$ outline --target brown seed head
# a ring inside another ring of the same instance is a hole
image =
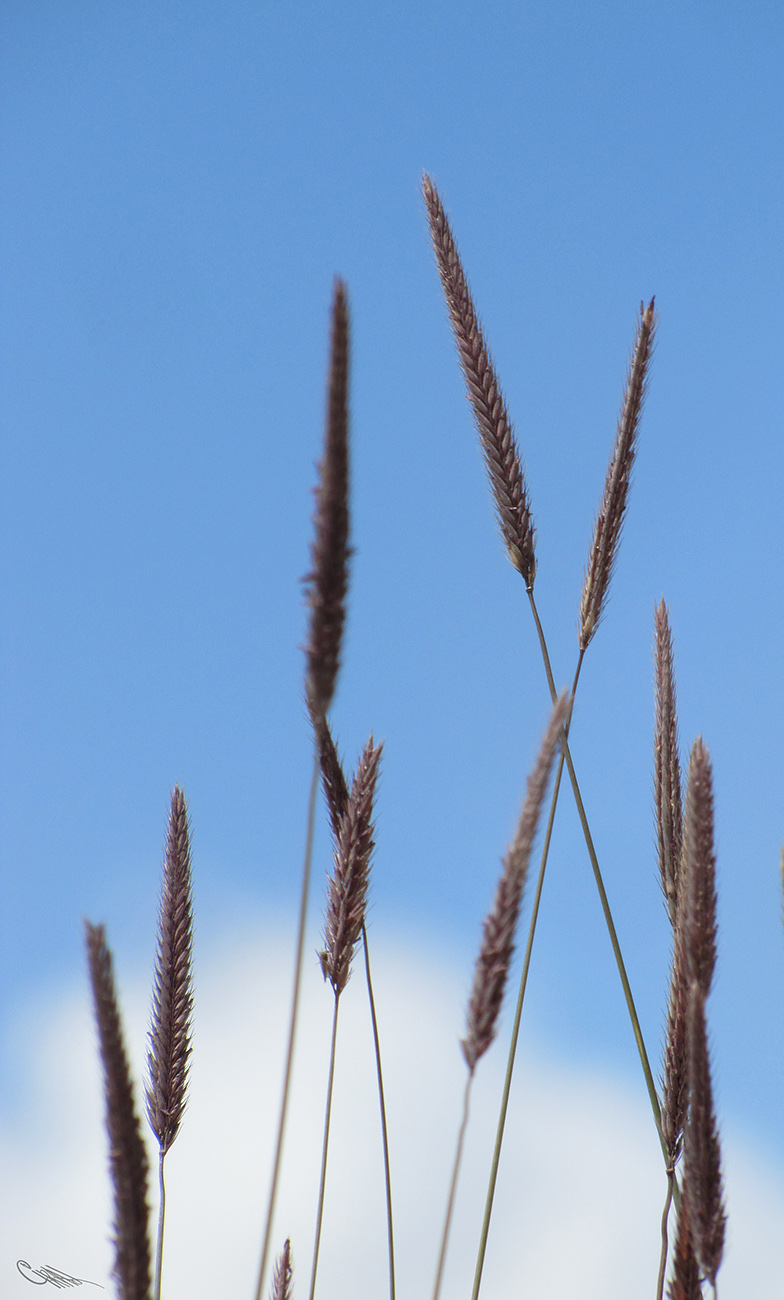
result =
[[[699,736],[692,748],[689,764],[684,825],[684,848],[686,877],[681,902],[686,909],[686,943],[690,979],[696,979],[705,997],[709,995],[716,960],[717,906],[715,875],[713,794],[710,754]]]
[[[320,765],[324,793],[329,813],[333,836],[337,841],[340,831],[340,824],[349,802],[349,791],[341,762],[325,714],[310,708],[311,717]]]
[[[155,976],[148,1059],[149,1081],[146,1091],[148,1120],[164,1155],[177,1136],[185,1107],[191,1044],[193,915],[188,813],[183,792],[176,786],[172,795],[163,873]]]
[[[646,309],[641,303],[641,311],[613,452],[607,474],[603,499],[595,525],[593,538],[584,580],[580,611],[579,645],[582,652],[587,648],[603,615],[620,539],[636,449],[636,441],[640,416],[646,392],[649,361],[651,357],[656,324],[653,298]]]
[[[688,1102],[688,1075],[686,1053],[686,1011],[688,995],[688,963],[685,942],[685,908],[680,908],[675,924],[664,1061],[661,1113],[662,1138],[667,1149],[669,1168],[673,1170],[681,1152],[683,1130]]]
[[[270,1300],[291,1300],[292,1292],[292,1263],[290,1243],[290,1239],[287,1239],[275,1267],[270,1296]]]
[[[683,845],[683,815],[673,651],[667,607],[662,599],[657,608],[655,618],[655,692],[656,696],[654,762],[654,785],[660,876],[671,924],[675,925],[677,908],[678,882]]]
[[[493,905],[483,924],[483,934],[468,1008],[466,1037],[460,1042],[470,1073],[492,1042],[495,1035],[514,947],[514,942],[532,847],[556,749],[560,741],[570,706],[569,696],[565,692],[555,704],[540,749],[536,764],[528,779],[526,795],[515,836],[504,857]]]
[[[533,588],[535,573],[534,529],[524,472],[512,425],[478,319],[468,285],[443,205],[431,179],[425,174],[422,182],[434,251],[462,368],[484,456],[494,498],[502,537],[512,563],[522,575],[529,591]]]
[[[314,707],[326,714],[333,697],[339,665],[348,579],[349,543],[348,472],[348,425],[349,317],[345,285],[338,279],[334,288],[325,446],[319,472],[314,519],[314,538],[311,549],[311,570],[304,580],[310,616],[307,646],[306,691]]]
[[[324,977],[330,980],[337,998],[349,979],[351,960],[360,936],[365,915],[371,858],[374,845],[373,802],[382,746],[375,747],[371,736],[360,759],[352,786],[347,807],[341,819],[336,843],[334,872],[328,883],[328,897],[325,924],[325,949],[320,955]]]
[[[148,1236],[148,1166],[146,1153],[134,1104],[133,1089],[123,1039],[120,1016],[115,992],[111,954],[106,944],[104,927],[92,925],[85,921],[85,932],[88,961],[104,1076],[107,1127],[115,1213],[114,1227],[115,1257],[114,1273],[117,1280],[120,1300],[150,1300],[150,1254]]]
[[[689,1109],[684,1132],[684,1155],[685,1173],[684,1198],[688,1195],[688,1213],[695,1253],[704,1274],[715,1288],[716,1276],[722,1260],[726,1227],[718,1129],[713,1104],[705,1015],[705,996],[697,980],[693,979],[689,987],[686,1027],[689,1086]]]

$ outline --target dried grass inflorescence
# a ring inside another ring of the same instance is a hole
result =
[[[667,1149],[669,1170],[673,1170],[681,1153],[683,1129],[688,1105],[688,1080],[686,1046],[686,1013],[688,997],[688,966],[683,921],[679,914],[675,928],[667,1019],[667,1035],[665,1044],[661,1110],[662,1137]]]
[[[682,784],[680,766],[673,648],[667,608],[662,599],[655,612],[655,692],[656,696],[654,784],[660,875],[671,923],[675,925],[680,866],[683,844],[683,815]]]
[[[683,893],[686,910],[685,926],[690,979],[697,981],[705,998],[710,992],[716,959],[716,919],[717,903],[715,877],[714,822],[711,760],[707,749],[699,736],[692,748],[689,764],[684,831],[684,845],[686,877]]]
[[[452,232],[441,200],[431,179],[425,174],[422,185],[437,264],[462,367],[489,475],[502,535],[512,563],[522,575],[529,590],[533,588],[535,568],[534,529],[524,472],[512,425],[480,325]]]
[[[329,881],[325,929],[325,948],[320,957],[323,973],[331,982],[336,996],[340,995],[348,981],[353,954],[360,937],[365,914],[371,857],[374,846],[373,803],[382,746],[374,746],[372,735],[366,745],[359,762],[345,811],[341,818],[336,839],[334,872]]]
[[[320,463],[314,519],[314,539],[311,549],[311,569],[304,581],[310,612],[306,674],[307,694],[313,708],[326,713],[332,700],[339,666],[348,579],[349,545],[348,472],[348,444],[349,314],[345,285],[338,279],[335,284],[332,311],[331,354],[328,387],[326,430],[324,453]]]
[[[684,863],[685,879],[681,897],[688,975],[686,1018],[686,1053],[688,1073],[689,1103],[683,1138],[685,1174],[684,1188],[694,1249],[702,1271],[714,1285],[723,1254],[726,1218],[724,1209],[719,1137],[713,1102],[704,1005],[711,988],[716,956],[716,902],[711,759],[701,737],[691,747],[684,824]]]
[[[324,793],[327,804],[333,836],[337,840],[339,836],[341,822],[349,802],[349,791],[344,772],[326,716],[322,713],[311,709],[311,717],[317,749]]]
[[[106,1120],[110,1152],[110,1168],[114,1192],[115,1218],[114,1224],[115,1258],[114,1273],[118,1283],[120,1300],[148,1300],[150,1293],[150,1253],[148,1237],[148,1164],[144,1143],[134,1105],[133,1090],[123,1039],[119,1011],[115,992],[111,954],[106,944],[104,927],[85,922],[86,947],[103,1068],[106,1104]]]
[[[482,942],[477,960],[467,1016],[467,1031],[461,1045],[469,1070],[473,1073],[477,1063],[493,1041],[514,949],[515,936],[533,843],[556,749],[563,732],[570,705],[569,695],[564,692],[555,704],[543,739],[535,766],[528,779],[526,795],[515,836],[502,859],[502,868],[492,909],[484,921]]]
[[[704,1274],[714,1286],[723,1255],[726,1221],[724,1205],[719,1136],[713,1101],[705,1016],[705,997],[697,981],[693,979],[689,991],[686,1025],[689,1084],[689,1110],[684,1132],[684,1159],[686,1174],[684,1187],[695,1253]]]
[[[287,1239],[275,1265],[270,1296],[270,1300],[291,1300],[292,1294],[292,1264],[290,1239]]]
[[[681,865],[683,849],[683,807],[679,752],[673,648],[667,608],[662,599],[655,613],[655,683],[654,784],[656,823],[661,883],[673,932],[673,946],[662,1086],[661,1123],[662,1136],[667,1150],[669,1170],[673,1170],[681,1152],[682,1135],[688,1100],[688,1084],[686,1058],[685,1023],[688,987],[688,975],[684,928],[684,909],[678,901],[684,875]]]
[[[146,1091],[148,1120],[164,1155],[177,1136],[185,1106],[191,1045],[193,920],[189,825],[186,801],[178,786],[172,794],[164,864],[148,1059],[149,1081]]]
[[[579,644],[582,652],[587,648],[603,615],[621,533],[635,455],[639,420],[646,392],[648,372],[656,326],[653,298],[646,308],[642,305],[613,451],[606,478],[603,499],[596,522],[583,587],[580,611]]]

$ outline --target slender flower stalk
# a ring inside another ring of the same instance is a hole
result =
[[[581,598],[579,644],[582,652],[587,648],[603,615],[612,575],[615,565],[633,467],[640,416],[647,388],[648,368],[652,352],[656,323],[653,298],[646,309],[641,303],[641,311],[612,458],[608,469],[602,503],[597,517]]]
[[[193,917],[189,827],[186,800],[178,786],[172,795],[164,865],[148,1059],[149,1081],[146,1090],[147,1116],[159,1146],[159,1181],[160,1197],[153,1300],[160,1300],[166,1195],[164,1176],[164,1159],[178,1133],[185,1107],[191,1046]]]
[[[363,751],[351,787],[347,805],[341,817],[335,838],[334,871],[329,881],[325,925],[325,948],[319,955],[324,978],[330,981],[335,995],[317,1217],[311,1269],[309,1300],[313,1300],[315,1293],[324,1203],[340,997],[349,979],[353,955],[363,932],[372,853],[374,848],[373,804],[382,746],[375,746],[371,735]]]
[[[150,1300],[150,1253],[148,1235],[148,1163],[136,1109],[115,990],[111,954],[107,946],[104,927],[85,922],[86,947],[104,1076],[106,1107],[106,1124],[109,1141],[111,1175],[114,1191],[114,1207],[115,1275],[121,1300]]]
[[[311,713],[322,777],[322,784],[328,809],[334,842],[339,847],[342,822],[349,804],[350,794],[342,765],[326,717],[322,714]],[[363,920],[361,928],[361,936],[365,959],[365,971],[374,1042],[381,1123],[386,1195],[390,1300],[395,1300],[395,1270],[390,1161],[387,1119],[379,1034],[370,964],[367,931]]]
[[[324,452],[319,467],[310,571],[304,581],[310,615],[306,651],[306,696],[312,717],[325,717],[334,694],[339,666],[348,582],[349,544],[349,427],[348,394],[350,344],[348,299],[344,283],[339,278],[334,285],[331,319],[331,339]],[[314,755],[308,805],[291,1007],[283,1085],[262,1249],[255,1298],[261,1300],[271,1240],[293,1065],[308,908],[319,767],[318,755]]]
[[[702,1300],[702,1291],[700,1283],[699,1267],[694,1254],[688,1211],[689,1198],[687,1192],[688,1181],[685,1181],[679,1214],[674,1254],[673,1274],[668,1290],[669,1300]]]
[[[466,1034],[460,1042],[469,1073],[468,1078],[435,1280],[433,1300],[438,1300],[442,1281],[464,1138],[467,1125],[471,1085],[477,1064],[494,1039],[514,950],[515,938],[532,849],[556,750],[562,737],[570,706],[569,696],[565,691],[554,704],[536,763],[528,779],[526,795],[515,835],[504,856],[493,905],[485,920],[468,1008]]]
[[[483,338],[454,239],[440,199],[430,178],[425,174],[423,188],[438,267],[463,370],[488,469],[503,537],[513,563],[524,576],[553,704],[557,696],[546,640],[534,599],[534,531],[522,465],[495,373]],[[618,433],[624,432],[608,473],[612,510],[602,522],[600,545],[591,548],[597,571],[586,585],[579,656],[572,691],[574,696],[584,653],[598,623],[607,594],[619,538],[631,470],[631,464],[655,322],[652,302],[642,314]],[[612,915],[565,733],[562,752],[553,786],[549,824],[541,860],[522,974],[507,1074],[510,1080],[550,842],[564,761],[567,768],[646,1083],[654,1119],[660,1136],[660,1105]],[[494,1165],[489,1188],[472,1300],[478,1296],[495,1174]]]
[[[452,327],[490,481],[502,536],[512,563],[522,575],[529,590],[533,588],[535,569],[534,528],[524,471],[513,428],[477,315],[452,232],[442,202],[430,177],[425,173],[422,184],[435,255]]]

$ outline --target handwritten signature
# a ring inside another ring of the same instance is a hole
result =
[[[80,1286],[85,1284],[95,1286],[104,1289],[100,1284],[83,1279],[73,1277],[50,1266],[44,1265],[35,1270],[26,1260],[17,1260],[17,1268],[21,1276],[33,1284],[39,1286],[49,1283],[57,1288],[68,1288]]]

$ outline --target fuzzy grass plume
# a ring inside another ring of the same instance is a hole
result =
[[[466,1034],[460,1045],[471,1074],[494,1038],[514,949],[515,937],[533,844],[554,758],[569,710],[569,696],[565,691],[554,705],[535,765],[528,779],[526,795],[515,835],[502,860],[502,868],[492,909],[486,917],[468,1009]]]
[[[114,1193],[114,1209],[115,1275],[121,1300],[150,1300],[150,1253],[148,1235],[148,1161],[134,1102],[133,1089],[123,1038],[120,1015],[115,992],[111,953],[107,946],[104,927],[85,921],[85,932],[87,955],[104,1077],[106,1126],[109,1140],[110,1170]]]
[[[523,577],[529,590],[533,588],[536,567],[533,523],[525,475],[512,424],[477,315],[452,232],[442,202],[430,177],[425,173],[422,184],[437,265],[462,368],[494,497],[501,533],[511,561]]]
[[[336,839],[334,870],[329,882],[325,926],[325,947],[320,957],[324,977],[330,981],[337,998],[342,992],[349,978],[351,962],[364,922],[371,858],[374,845],[373,805],[382,745],[376,747],[371,736],[361,756],[352,785],[347,806],[341,818]]]
[[[613,452],[607,474],[603,498],[597,518],[584,581],[580,610],[579,641],[581,652],[587,648],[603,615],[620,539],[635,455],[639,420],[646,392],[649,362],[651,358],[656,324],[653,298],[646,308],[642,305]]]
[[[307,696],[313,708],[326,713],[333,698],[339,666],[348,579],[349,544],[348,449],[349,313],[345,284],[339,278],[335,284],[333,298],[325,444],[319,472],[314,519],[314,538],[311,550],[311,570],[305,578],[305,589],[310,612],[306,675]]]

